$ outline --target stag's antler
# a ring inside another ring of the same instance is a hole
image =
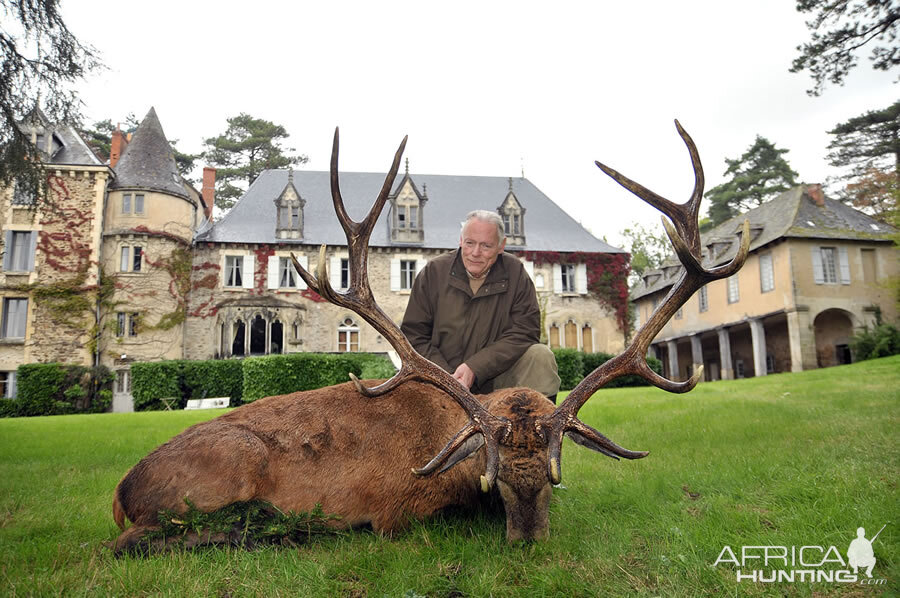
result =
[[[562,437],[567,432],[577,433],[578,441],[614,458],[621,457],[632,459],[644,457],[647,453],[627,450],[611,441],[598,431],[578,420],[577,413],[594,392],[615,378],[632,374],[639,375],[656,386],[671,392],[686,392],[694,388],[702,374],[702,365],[686,382],[675,382],[658,375],[648,365],[645,357],[652,341],[678,309],[699,289],[710,281],[731,276],[742,266],[749,249],[749,221],[743,223],[740,248],[731,262],[720,267],[705,269],[702,263],[698,216],[704,185],[704,176],[696,146],[688,134],[676,119],[675,124],[689,151],[695,175],[695,186],[689,200],[683,204],[674,204],[598,161],[597,166],[621,185],[663,213],[662,222],[680,260],[684,267],[684,272],[661,303],[622,353],[598,367],[573,389],[564,401],[543,423],[550,429],[550,477],[555,484],[561,481],[560,461]]]
[[[367,216],[362,222],[354,222],[346,212],[340,190],[338,170],[339,130],[335,129],[330,169],[332,197],[336,214],[348,240],[350,284],[346,292],[337,292],[331,287],[326,270],[326,246],[322,244],[315,278],[305,270],[292,253],[294,267],[309,287],[333,304],[350,309],[358,314],[386,338],[402,359],[402,367],[391,379],[373,388],[367,388],[351,374],[359,392],[370,397],[381,395],[410,380],[417,379],[431,383],[448,394],[466,411],[470,420],[430,462],[420,469],[413,470],[416,475],[426,475],[447,469],[454,464],[453,454],[478,432],[484,436],[487,453],[486,473],[481,480],[482,490],[488,491],[496,478],[499,462],[499,440],[512,429],[507,419],[490,414],[470,392],[447,372],[416,352],[394,321],[384,313],[376,303],[369,284],[367,273],[368,240],[394,183],[407,139],[401,142],[381,190]]]

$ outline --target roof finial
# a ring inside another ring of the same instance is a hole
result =
[[[289,184],[293,184],[293,167],[289,168],[288,178],[288,182]]]
[[[409,173],[409,159],[407,156],[405,159],[405,173],[408,177]]]
[[[513,193],[513,186],[512,177],[509,177],[508,180],[509,188],[509,192]]]

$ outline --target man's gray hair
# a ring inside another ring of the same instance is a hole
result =
[[[498,235],[498,243],[502,242],[505,236],[503,223],[501,217],[496,212],[485,210],[476,210],[468,213],[464,222],[461,223],[461,235],[466,224],[471,220],[476,219],[483,222],[493,224],[497,227]]]

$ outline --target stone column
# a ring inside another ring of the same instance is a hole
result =
[[[753,357],[754,359],[754,375],[758,377],[765,376],[767,372],[766,363],[766,354],[765,333],[763,323],[761,319],[755,318],[749,320],[751,332]]]
[[[734,374],[732,362],[730,342],[730,335],[727,328],[723,327],[717,330],[719,346],[721,376],[723,380],[727,380],[734,379]]]
[[[692,358],[692,372],[697,372],[699,368],[703,366],[703,356],[701,339],[699,334],[690,335]]]
[[[669,371],[669,375],[672,380],[679,380],[680,374],[678,363],[678,358],[677,343],[674,339],[666,342],[668,353]]]
[[[791,371],[796,372],[811,369],[816,369],[817,365],[814,331],[810,320],[808,307],[798,306],[795,310],[787,312],[787,320],[791,360]]]

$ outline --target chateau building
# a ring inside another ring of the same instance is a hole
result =
[[[662,360],[666,376],[684,380],[702,363],[706,380],[760,376],[776,372],[797,371],[852,362],[853,356],[848,343],[856,330],[875,325],[880,319],[891,323],[897,320],[895,297],[883,282],[900,274],[897,252],[890,236],[897,230],[844,204],[825,197],[819,185],[799,186],[701,235],[705,265],[722,265],[733,258],[739,245],[739,232],[745,218],[750,222],[750,253],[742,269],[729,279],[714,281],[699,290],[675,315],[655,339],[651,349]],[[632,292],[638,326],[646,321],[684,270],[677,261],[667,261],[661,269],[644,273],[642,282]]]
[[[131,409],[129,365],[139,360],[228,358],[292,352],[387,351],[390,345],[355,314],[329,304],[305,286],[289,260],[293,252],[304,266],[315,267],[320,244],[327,244],[328,273],[335,289],[348,287],[347,243],[333,211],[328,172],[276,170],[262,172],[235,206],[220,222],[211,222],[215,169],[205,168],[200,192],[179,176],[172,149],[152,108],[132,136],[114,133],[109,164],[100,161],[71,126],[51,123],[37,110],[20,124],[42,151],[48,174],[48,197],[32,198],[15,188],[0,190],[0,249],[4,258],[0,272],[0,379],[4,396],[15,397],[15,368],[26,363],[55,361],[107,366],[116,371],[114,410]],[[507,235],[507,251],[522,259],[534,280],[543,314],[543,335],[550,346],[612,352],[622,350],[628,254],[595,238],[525,178],[411,175],[408,167],[395,184],[371,239],[368,274],[378,303],[396,322],[402,319],[412,282],[428,259],[457,247],[461,223],[471,209],[494,209],[501,215]],[[359,219],[366,213],[384,182],[383,173],[341,173],[341,187],[350,217]]]

